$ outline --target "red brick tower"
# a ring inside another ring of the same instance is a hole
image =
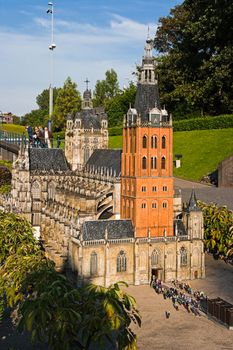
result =
[[[152,41],[148,39],[145,46],[145,50],[137,90],[135,104],[134,108],[130,108],[124,121],[123,136],[122,168],[121,173],[121,218],[130,218],[136,229],[136,237],[143,237],[173,236],[173,182],[172,167],[173,163],[172,152],[172,122],[165,109],[160,109],[158,86],[154,70],[155,64],[152,54]]]

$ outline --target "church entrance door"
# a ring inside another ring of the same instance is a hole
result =
[[[151,271],[151,278],[152,280],[154,275],[155,276],[154,279],[157,280],[155,279],[160,279],[161,281],[162,277],[162,268],[152,268]]]

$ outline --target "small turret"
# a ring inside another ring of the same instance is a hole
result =
[[[201,211],[201,210],[198,206],[198,205],[195,192],[193,188],[192,190],[188,206],[187,207],[187,211]]]

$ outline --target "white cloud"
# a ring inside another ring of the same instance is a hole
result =
[[[78,83],[78,87],[82,91],[85,86],[84,81],[87,76],[91,81],[92,88],[94,88],[97,79],[103,79],[106,70],[112,68],[117,71],[121,86],[127,84],[127,80],[132,79],[131,73],[134,69],[136,61],[138,63],[142,55],[144,42],[147,34],[147,24],[140,23],[113,13],[110,18],[108,26],[103,27],[86,24],[56,20],[55,35],[55,42],[57,47],[54,53],[54,86],[61,86],[68,75]],[[48,49],[50,37],[50,19],[39,18],[34,18],[34,22],[40,27],[45,29],[41,35],[37,36],[8,32],[0,29],[0,41],[4,49],[1,53],[2,62],[5,62],[0,67],[1,82],[0,87],[0,110],[5,111],[11,111],[19,115],[27,112],[36,107],[35,98],[43,89],[49,86],[50,80],[50,52]]]

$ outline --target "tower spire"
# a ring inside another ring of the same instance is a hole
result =
[[[193,187],[191,194],[189,202],[187,209],[189,211],[198,211],[201,209],[198,206],[197,200],[194,188]]]

